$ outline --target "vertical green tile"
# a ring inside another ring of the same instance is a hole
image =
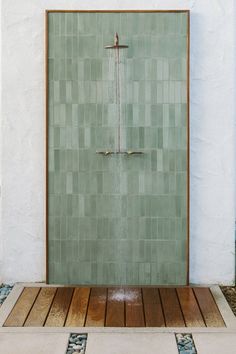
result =
[[[183,13],[68,13],[49,14],[49,156],[49,191],[55,195],[49,201],[50,223],[50,281],[55,282],[90,284],[174,284],[184,282],[185,269],[186,209],[186,173],[187,163],[186,142],[187,102],[186,73],[186,50],[187,16]],[[144,150],[144,155],[104,157],[95,153],[100,149],[116,149],[118,142],[114,52],[105,50],[104,46],[113,42],[115,30],[119,33],[121,43],[128,44],[129,48],[120,53],[121,103],[121,149]]]

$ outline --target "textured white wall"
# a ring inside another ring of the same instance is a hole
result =
[[[7,281],[43,281],[45,277],[45,132],[44,79],[44,9],[191,9],[191,239],[191,252],[190,281],[196,283],[232,283],[234,279],[234,243],[235,193],[234,189],[235,171],[235,88],[235,53],[234,30],[235,15],[234,0],[163,0],[155,1],[135,0],[92,0],[87,2],[80,0],[2,0],[2,102],[1,174],[2,194],[0,254],[0,280]]]

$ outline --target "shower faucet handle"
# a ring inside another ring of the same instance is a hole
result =
[[[113,151],[105,150],[103,151],[96,151],[97,154],[100,154],[105,156],[121,154],[128,155],[128,156],[133,155],[140,155],[145,153],[142,151],[130,151],[132,150],[124,151]]]

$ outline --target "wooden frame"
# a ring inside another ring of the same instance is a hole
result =
[[[186,249],[187,269],[186,284],[189,285],[190,246],[190,10],[185,9],[181,10],[65,10],[52,9],[48,10],[45,10],[45,106],[46,118],[45,122],[46,142],[46,159],[45,157],[46,165],[46,224],[45,222],[46,228],[45,232],[46,236],[46,282],[48,285],[48,277],[49,273],[48,266],[48,51],[49,47],[48,34],[48,14],[51,13],[186,13],[188,18],[187,41],[187,194],[186,192],[187,200],[187,244]]]

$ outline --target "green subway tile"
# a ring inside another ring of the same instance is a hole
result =
[[[55,241],[55,240],[53,241],[49,241],[48,247],[49,257],[55,261],[56,262],[60,262],[61,260],[61,245],[60,241]]]
[[[48,14],[48,32],[50,35],[54,35],[54,23],[55,23],[53,14]]]
[[[103,176],[101,172],[97,172],[96,174],[96,178],[97,192],[98,194],[103,193]]]
[[[58,72],[57,74],[58,70],[58,66],[57,68],[58,65],[55,60],[56,59],[48,59],[48,79],[51,80],[58,80]]]
[[[66,13],[65,16],[65,20],[66,34],[68,35],[72,35],[73,31],[73,24],[74,18],[73,14],[69,13]]]
[[[66,215],[68,216],[72,216],[72,210],[73,212],[72,207],[72,195],[67,195],[66,198]]]
[[[84,73],[84,80],[88,81],[91,80],[91,61],[90,59],[86,59],[85,58],[83,67]]]
[[[152,105],[151,108],[151,122],[152,126],[159,126],[159,127],[163,125],[163,105],[159,104],[157,105]]]
[[[72,58],[73,54],[73,37],[69,36],[65,36],[67,37],[62,37],[62,42],[61,47],[62,45],[62,50],[64,50],[65,56],[67,58]],[[62,55],[61,55],[62,57],[64,56]]]
[[[72,59],[66,59],[65,62],[65,76],[66,80],[72,80],[74,75],[73,69],[75,69],[72,66]]]
[[[66,78],[66,72],[67,68],[66,61],[65,59],[60,59],[56,62],[58,62],[58,79],[63,80],[67,79]],[[60,100],[61,100],[64,98],[60,96]]]
[[[60,16],[55,16],[55,14],[49,15],[49,18],[52,17],[53,17],[54,31],[54,35],[59,35],[60,33]]]
[[[66,81],[66,102],[72,102],[72,81]]]
[[[78,101],[78,82],[76,81],[72,81],[72,101],[73,103],[77,103]]]
[[[53,144],[55,148],[59,148],[60,146],[60,129],[59,127],[55,127],[54,129]]]
[[[140,59],[133,59],[133,64],[132,62],[133,70],[133,80],[144,80],[145,78],[145,61]]]
[[[50,172],[53,172],[55,170],[54,157],[54,152],[51,148],[51,150],[49,150],[48,155],[48,168]]]
[[[157,139],[157,146],[160,150],[163,146],[163,130],[159,128],[158,130]]]
[[[62,103],[65,103],[66,102],[65,98],[66,100],[66,81],[64,80],[60,80],[59,88],[60,92],[60,102],[62,107]]]
[[[166,174],[168,173],[164,173],[164,177],[163,190],[163,194],[169,194],[169,179],[170,173]]]
[[[85,146],[85,129],[83,128],[78,128],[78,138],[79,148],[84,148]]]
[[[180,24],[180,32],[181,34],[185,34],[185,36],[188,30],[187,28],[188,26],[188,16],[185,12],[184,14],[181,14],[180,21],[179,20]]]
[[[157,169],[157,155],[156,151],[152,151],[151,154],[151,167],[152,171],[156,171]]]
[[[126,278],[127,284],[133,285],[138,284],[139,278],[139,272],[138,268],[135,263],[127,263],[126,266]]]
[[[59,171],[60,169],[60,159],[59,150],[54,150],[54,165],[55,171]]]
[[[65,22],[66,14],[62,13],[58,13],[57,15],[55,14],[53,14],[53,17],[57,19],[55,20],[58,20],[58,26],[59,24],[58,33],[60,35],[65,35],[66,33],[66,24]]]
[[[177,173],[176,176],[176,189],[177,193],[182,195],[183,193],[183,196],[186,192],[187,186],[186,188],[187,184],[186,178],[187,179],[186,173]]]
[[[94,284],[170,284],[184,283],[186,276],[185,244],[187,231],[186,206],[186,171],[187,165],[186,140],[187,106],[186,71],[187,60],[186,53],[187,15],[180,13],[68,13],[49,14],[49,78],[54,81],[49,81],[49,192],[55,195],[49,202],[50,221],[49,226],[50,241],[57,241],[56,245],[51,242],[50,279],[54,282]],[[121,77],[121,143],[123,149],[144,150],[144,155],[106,157],[95,154],[98,149],[117,149],[118,139],[114,52],[105,51],[104,46],[113,42],[115,30],[119,33],[121,43],[129,44],[129,48],[121,53],[120,73]]]
[[[53,35],[49,33],[48,38],[48,40],[50,44],[48,47],[48,58],[54,58],[54,59],[56,58],[55,53],[55,48],[54,37]],[[49,30],[50,32],[50,27]]]
[[[73,190],[72,185],[72,176],[73,178],[72,172],[68,172],[67,175],[66,184],[66,188],[67,194],[72,194]]]
[[[60,88],[59,83],[59,81],[54,81],[54,87],[53,91],[54,95],[54,102],[60,102],[60,91],[59,86]]]
[[[101,80],[102,78],[102,60],[100,59],[92,59],[91,62],[91,80]]]
[[[151,268],[150,263],[139,263],[139,284],[150,285],[151,283]]]

